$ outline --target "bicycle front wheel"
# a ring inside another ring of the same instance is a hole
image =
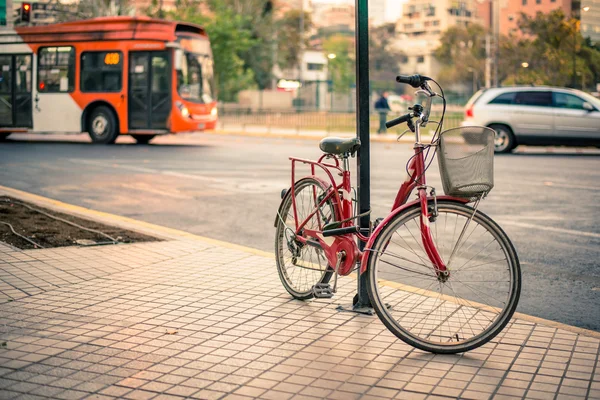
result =
[[[516,252],[508,237],[492,219],[479,211],[473,216],[473,208],[460,203],[440,201],[438,205],[438,217],[429,224],[435,244],[449,271],[448,279],[438,277],[423,245],[420,227],[420,206],[416,205],[397,215],[378,235],[371,250],[368,263],[369,283],[368,287],[371,302],[379,317],[389,330],[406,343],[428,352],[449,354],[465,352],[485,344],[497,335],[508,323],[516,308],[520,294],[521,280],[520,266]]]

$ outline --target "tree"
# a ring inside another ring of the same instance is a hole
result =
[[[538,12],[534,17],[522,13],[518,25],[520,32],[499,39],[499,81],[505,84],[528,84],[584,87],[596,81],[600,75],[600,52],[581,36],[578,20],[566,17],[562,10],[558,9],[549,13]],[[485,63],[485,47],[482,42],[485,35],[483,28],[475,25],[465,27],[452,27],[442,37],[440,46],[435,52],[436,57],[443,67],[440,78],[444,82],[458,82],[467,83],[473,70],[482,77]],[[467,67],[472,68],[470,72]]]
[[[440,45],[434,52],[434,56],[442,66],[439,79],[442,84],[450,84],[461,83],[466,85],[470,85],[473,79],[473,75],[479,78],[484,76],[485,66],[485,43],[486,29],[480,25],[472,24],[467,26],[454,26],[447,30],[442,36],[440,40]]]
[[[323,48],[327,54],[334,54],[335,58],[329,60],[328,66],[330,77],[333,82],[333,90],[337,93],[348,93],[351,85],[355,82],[355,67],[354,52],[352,46],[352,41],[343,36],[333,36],[324,41]]]
[[[575,82],[591,82],[597,70],[597,64],[592,64],[597,58],[597,50],[587,46],[580,32],[580,21],[574,18],[567,18],[561,9],[546,14],[539,12],[533,17],[522,14],[519,23],[519,28],[525,36],[524,42],[528,40],[532,53],[527,61],[530,65],[528,73],[537,79],[534,83],[562,86],[580,86]]]
[[[134,8],[129,0],[80,0],[76,6],[76,11],[80,19],[81,18],[90,18],[108,16],[133,15]]]
[[[293,68],[299,64],[301,54],[301,50],[307,46],[308,42],[304,33],[310,30],[312,26],[312,22],[309,14],[305,12],[302,19],[302,11],[298,10],[290,10],[284,14],[281,18],[277,20],[275,25],[277,34],[277,60],[278,66],[282,69],[288,69]],[[301,32],[301,25],[304,26]]]
[[[233,9],[223,5],[216,4],[212,7],[207,7],[207,3],[203,3],[198,0],[177,0],[175,11],[167,13],[166,17],[170,19],[185,21],[203,26],[207,33],[211,42],[213,56],[217,98],[222,101],[234,101],[241,90],[255,86],[253,70],[246,68],[242,55],[255,44],[247,28],[249,18],[241,14],[237,14]],[[157,13],[159,10],[153,9],[149,13]]]
[[[372,28],[369,34],[370,43],[369,46],[369,60],[370,78],[375,87],[379,85],[386,87],[395,81],[395,78],[399,71],[399,66],[401,61],[405,54],[393,46],[396,35],[396,26],[393,22]]]

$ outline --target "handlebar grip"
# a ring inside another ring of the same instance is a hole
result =
[[[390,121],[386,122],[385,126],[389,129],[399,124],[406,122],[412,118],[412,113],[411,113],[404,115]]]
[[[404,75],[400,75],[396,77],[396,82],[401,83],[408,84],[415,88],[417,88],[421,86],[426,81],[431,80],[431,78],[417,74],[408,76]]]

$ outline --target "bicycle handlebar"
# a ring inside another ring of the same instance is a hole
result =
[[[426,81],[431,80],[431,78],[417,74],[408,76],[404,75],[398,75],[395,80],[399,83],[401,83],[408,84],[415,88],[421,87]]]
[[[406,122],[412,118],[414,114],[410,113],[409,113],[407,114],[399,117],[392,120],[386,122],[385,126],[389,129],[399,124]]]

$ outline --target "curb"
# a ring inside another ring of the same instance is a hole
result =
[[[223,247],[273,259],[275,254],[240,245],[209,238],[170,228],[104,212],[94,210],[66,203],[56,200],[0,185],[0,195],[5,195],[17,198],[59,212],[74,214],[80,217],[90,219],[112,225],[165,239],[192,240]],[[581,335],[600,339],[600,332],[573,326],[521,313],[516,312],[512,317],[530,322],[543,325]]]
[[[56,200],[0,185],[0,195],[5,195],[33,203],[41,207],[47,208],[56,211],[75,215],[79,217],[111,225],[164,239],[184,240],[194,240],[235,250],[247,252],[253,254],[270,258],[274,258],[274,254],[240,245],[192,234],[187,232],[125,217],[70,204]]]

